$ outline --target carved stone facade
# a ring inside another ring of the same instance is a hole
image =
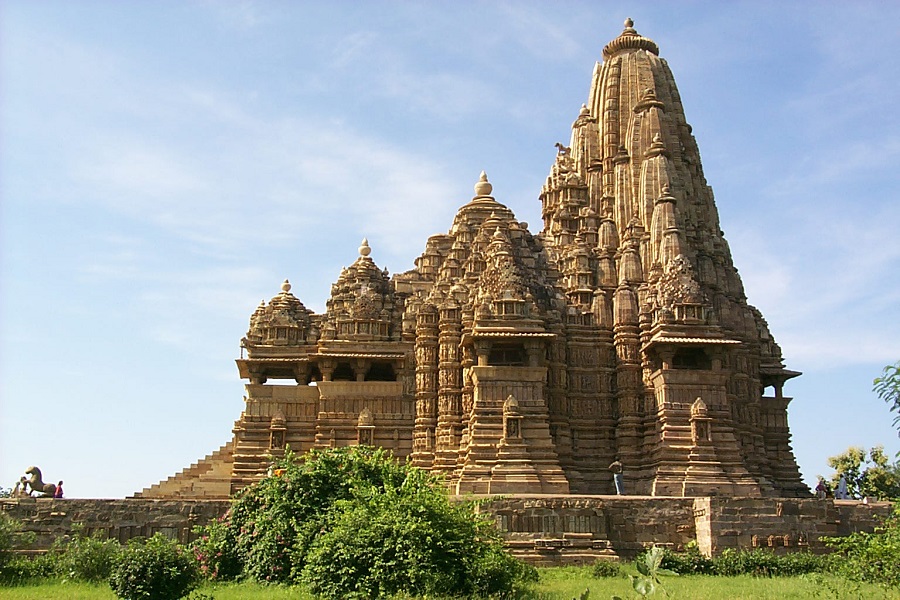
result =
[[[617,459],[624,465],[625,488],[631,494],[662,496],[808,496],[790,446],[784,382],[800,374],[784,368],[781,353],[759,311],[749,305],[720,226],[712,192],[703,175],[699,152],[671,73],[653,41],[638,34],[629,19],[622,34],[607,45],[595,69],[589,97],[574,122],[569,145],[557,144],[558,152],[541,193],[543,228],[536,236],[492,195],[493,189],[483,172],[472,199],[460,208],[447,234],[430,236],[413,270],[392,276],[377,266],[364,239],[357,261],[338,275],[324,314],[313,314],[283,285],[280,293],[253,312],[237,368],[247,383],[246,406],[219,461],[230,461],[230,477],[215,479],[224,496],[265,475],[270,457],[285,451],[363,443],[387,447],[416,466],[442,473],[455,493],[613,494],[610,464]],[[165,491],[144,490],[143,497],[191,496],[191,487],[176,476]]]

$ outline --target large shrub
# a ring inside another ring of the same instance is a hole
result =
[[[202,576],[211,580],[227,581],[236,579],[241,575],[243,566],[236,550],[236,536],[232,521],[227,517],[199,529],[201,536],[193,543],[192,548]]]
[[[176,543],[158,534],[147,540],[133,540],[122,552],[113,571],[109,581],[111,587],[118,597],[125,600],[176,600],[185,596],[195,587],[200,578],[196,563],[192,556]]]
[[[68,542],[58,537],[51,549],[50,554],[54,559],[56,573],[66,579],[75,581],[98,582],[108,580],[121,552],[122,548],[117,540],[107,539],[99,532],[92,536],[87,536],[78,531]]]
[[[452,503],[430,476],[419,470],[408,469],[404,481],[397,487],[387,484],[382,490],[364,489],[351,500],[341,501],[332,513],[327,532],[314,540],[301,579],[314,594],[329,598],[375,598],[391,596],[400,592],[416,595],[488,596],[511,590],[528,569],[505,552],[500,538],[491,524],[474,516],[470,506]]]
[[[16,556],[6,562],[0,570],[0,585],[7,586],[14,586],[34,583],[46,579],[56,577],[56,565],[54,557],[48,553],[32,557]]]
[[[311,451],[300,460],[289,452],[273,466],[273,475],[243,489],[235,499],[227,517],[220,523],[208,528],[197,550],[207,573],[220,579],[232,578],[242,573],[258,581],[290,583],[299,580],[310,547],[316,537],[325,531],[329,514],[339,501],[352,499],[355,490],[358,494],[365,490],[383,490],[385,485],[398,486],[404,481],[407,468],[398,464],[384,450],[356,446],[352,447]]]
[[[824,538],[825,543],[839,551],[843,560],[837,561],[837,569],[839,573],[853,580],[879,584],[891,587],[900,587],[900,503],[896,503],[892,514],[883,525],[871,533],[859,532],[843,538]]]
[[[312,451],[301,459],[289,453],[274,465],[272,475],[245,489],[236,497],[226,519],[207,528],[194,549],[208,576],[224,580],[242,574],[258,581],[307,584],[314,592],[327,597],[371,597],[398,592],[486,595],[510,589],[534,571],[509,557],[492,526],[475,514],[471,506],[451,503],[442,483],[435,476],[399,463],[381,449],[355,446]]]

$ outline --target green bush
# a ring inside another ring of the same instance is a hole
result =
[[[39,580],[53,578],[56,574],[56,567],[55,558],[49,554],[43,554],[33,557],[15,556],[6,562],[0,570],[0,585],[10,586],[28,584]]]
[[[778,556],[769,550],[757,549],[748,551],[740,550],[726,549],[715,560],[716,574],[728,576],[733,576],[745,574],[759,576],[772,576],[778,574]]]
[[[309,549],[316,537],[324,531],[329,513],[338,501],[351,499],[355,490],[371,489],[380,490],[386,485],[399,486],[405,478],[406,467],[402,467],[382,450],[356,446],[312,451],[300,461],[290,452],[275,464],[273,472],[278,473],[244,489],[239,493],[222,525],[224,530],[210,529],[201,567],[205,565],[207,573],[216,573],[219,579],[234,578],[237,564],[243,573],[258,581],[290,583],[299,580]]]
[[[233,529],[221,519],[204,527],[200,527],[194,530],[202,535],[191,545],[202,576],[213,581],[224,581],[235,580],[241,575],[242,565],[235,550],[236,542]]]
[[[19,530],[17,521],[15,521],[4,512],[0,511],[0,573],[12,556],[11,552],[13,545],[14,534]]]
[[[511,590],[528,569],[505,552],[498,534],[489,522],[474,517],[470,506],[451,503],[445,492],[434,486],[434,478],[417,469],[408,469],[406,479],[397,487],[387,485],[381,490],[363,489],[358,497],[339,503],[326,532],[315,540],[302,573],[302,580],[314,594],[328,598],[372,598],[387,597],[403,592],[413,595],[489,596]]]
[[[742,550],[725,549],[719,557],[709,558],[701,554],[695,545],[690,545],[682,554],[666,549],[661,567],[679,574],[699,574],[729,576],[747,575],[762,576],[792,576],[813,573],[829,572],[832,560],[827,556],[815,555],[808,552],[795,552],[778,555],[766,549]]]
[[[13,550],[16,544],[20,529],[21,529],[21,524],[10,516],[5,511],[0,511],[0,571],[13,557]]]
[[[883,526],[878,528],[872,533],[859,532],[843,538],[823,538],[826,544],[838,550],[842,559],[836,562],[836,572],[852,580],[879,584],[891,587],[900,587],[900,502],[894,505],[894,512],[886,521]]]
[[[96,582],[108,580],[116,563],[122,548],[118,541],[107,539],[98,532],[93,536],[85,536],[79,532],[67,542],[59,538],[54,542],[50,555],[54,557],[56,573],[66,579],[75,581]]]
[[[176,600],[185,596],[195,587],[200,578],[196,562],[191,555],[178,545],[159,534],[147,540],[132,540],[122,552],[113,571],[109,581],[111,587],[118,597],[127,600]]]
[[[30,532],[21,532],[21,524],[6,513],[0,510],[0,583],[7,585],[16,585],[53,572],[53,564],[51,559],[43,557],[29,558],[17,556],[13,553],[16,548],[30,544],[34,539],[34,534]]]
[[[273,466],[273,474],[239,493],[224,520],[205,529],[194,550],[207,577],[227,580],[242,575],[262,582],[305,583],[318,594],[328,597],[373,597],[397,592],[484,595],[510,591],[529,578],[537,577],[535,571],[507,555],[492,524],[476,516],[471,506],[451,503],[442,483],[434,476],[398,462],[384,450],[357,446],[312,451],[300,460],[289,452]]]
[[[606,578],[619,577],[622,573],[620,565],[616,562],[607,560],[597,560],[593,565],[591,571],[592,578]]]
[[[695,542],[687,545],[685,552],[677,553],[669,549],[665,549],[664,556],[660,567],[684,575],[693,574],[715,574],[716,568],[714,560],[703,555]]]

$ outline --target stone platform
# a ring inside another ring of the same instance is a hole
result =
[[[762,498],[521,495],[502,497],[482,497],[479,511],[492,515],[514,554],[536,565],[585,564],[600,559],[629,559],[653,543],[679,550],[694,540],[705,555],[716,555],[729,548],[767,547],[778,553],[797,551],[826,552],[821,536],[842,536],[858,531],[871,531],[890,511],[890,503],[783,498]],[[38,553],[48,549],[56,537],[71,535],[78,526],[87,534],[99,531],[121,542],[159,532],[184,544],[196,538],[193,528],[223,516],[231,503],[227,500],[166,500],[132,499],[111,500],[27,498],[0,500],[0,509],[24,524],[24,530],[36,533],[36,541],[25,552]]]
[[[522,496],[485,501],[480,510],[493,516],[513,553],[536,565],[585,564],[600,559],[630,559],[653,544],[683,550],[689,542],[696,542],[701,552],[708,556],[718,555],[725,549],[747,549],[766,547],[780,553],[795,551],[828,552],[820,538],[826,536],[843,536],[858,531],[872,531],[878,522],[890,513],[890,503],[784,498],[664,497],[617,496]]]

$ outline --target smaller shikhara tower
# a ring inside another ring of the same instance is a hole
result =
[[[666,496],[808,496],[790,446],[784,382],[800,373],[784,369],[780,351],[759,311],[749,305],[720,226],[712,192],[703,175],[698,147],[685,117],[674,79],[655,42],[638,34],[629,19],[623,32],[603,49],[603,61],[595,68],[589,97],[574,122],[569,145],[557,144],[557,155],[541,193],[543,230],[536,236],[495,198],[485,173],[475,187],[475,196],[459,210],[448,233],[430,237],[414,269],[392,277],[374,263],[365,239],[353,264],[341,271],[323,315],[314,314],[290,293],[290,283],[253,313],[238,368],[247,383],[246,408],[235,425],[233,441],[187,470],[138,494],[144,497],[222,497],[265,475],[271,457],[285,450],[360,444],[384,446],[420,467],[442,473],[454,492],[484,494],[614,494],[610,463],[621,461],[628,494]]]

